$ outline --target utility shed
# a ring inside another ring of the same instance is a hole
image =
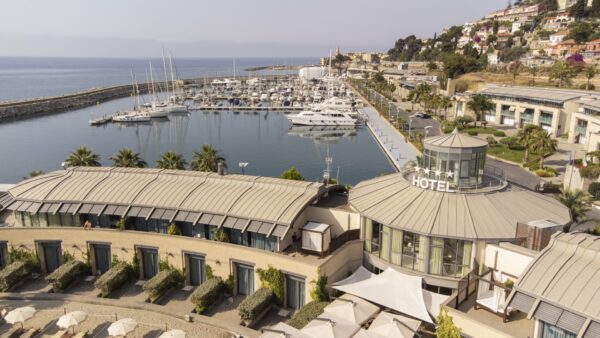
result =
[[[321,253],[327,252],[329,250],[329,246],[331,239],[331,235],[330,231],[331,227],[329,224],[312,222],[308,222],[302,229],[302,249],[304,250]]]

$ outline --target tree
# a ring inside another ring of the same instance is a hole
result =
[[[522,63],[519,61],[515,61],[509,65],[509,69],[513,79],[513,85],[515,85],[516,81],[516,79],[520,73],[522,67]]]
[[[427,65],[428,70],[431,72],[438,70],[439,67],[438,66],[436,62],[432,61],[430,61]]]
[[[113,156],[109,158],[113,163],[113,167],[136,168],[142,168],[146,167],[147,163],[141,158],[140,154],[135,152],[131,149],[127,148],[124,148],[120,150]]]
[[[485,112],[495,109],[495,105],[490,98],[481,94],[477,94],[472,96],[471,100],[467,104],[467,108],[473,111],[476,117],[475,120],[475,126],[477,125],[477,121],[481,121]]]
[[[584,70],[587,81],[586,86],[586,90],[589,90],[590,88],[590,83],[591,79],[595,77],[597,73],[597,69],[596,65],[588,65]],[[600,0],[596,0],[598,1]]]
[[[525,164],[529,162],[529,156],[533,146],[536,140],[537,134],[541,128],[533,124],[529,124],[520,129],[517,135],[517,142],[525,148],[524,160]]]
[[[23,177],[23,179],[27,179],[39,176],[45,174],[44,171],[38,170],[34,170],[30,172],[28,176]]]
[[[578,0],[574,5],[570,7],[569,12],[569,14],[573,17],[578,20],[584,17],[586,12],[587,0]]]
[[[438,317],[436,319],[437,324],[435,333],[437,338],[461,338],[461,330],[454,325],[452,317],[448,315],[446,308],[442,306],[439,313]]]
[[[539,68],[537,66],[533,66],[529,69],[532,77],[532,86],[536,87],[535,86],[535,81],[536,77],[539,72]]]
[[[560,60],[554,64],[551,68],[550,73],[550,80],[555,80],[555,79],[559,81],[559,87],[561,87],[565,84],[568,84],[574,76],[574,72],[567,62]]]
[[[68,166],[100,166],[99,155],[95,154],[88,148],[82,145],[77,149],[73,152],[70,155],[65,161]]]
[[[474,122],[474,119],[470,116],[460,116],[455,119],[456,124],[457,123],[460,124],[462,129],[465,129],[469,124]]]
[[[477,59],[458,54],[448,54],[444,59],[444,72],[447,78],[455,78],[463,74],[479,70]]]
[[[583,43],[589,41],[591,36],[594,32],[594,27],[588,22],[573,22],[569,27],[569,33],[565,39],[572,39],[579,43]]]
[[[300,181],[304,181],[304,178],[295,167],[291,167],[291,168],[283,172],[280,177],[283,179],[293,180]]]
[[[540,162],[539,166],[542,170],[544,167],[544,156],[551,154],[555,152],[557,148],[557,141],[551,137],[550,133],[543,129],[539,129],[535,134],[534,141],[532,145],[532,149],[540,156]]]
[[[570,211],[573,222],[577,223],[584,217],[586,212],[590,209],[589,205],[590,203],[590,199],[589,195],[585,192],[581,190],[572,190],[561,188],[561,193],[559,197],[560,202],[567,207]]]
[[[227,168],[225,157],[221,155],[219,150],[214,148],[211,145],[203,144],[201,153],[194,151],[192,156],[192,160],[190,165],[192,170],[198,171],[213,172],[218,172],[218,165],[221,164],[223,168]]]
[[[182,157],[182,155],[172,151],[170,151],[161,155],[161,158],[157,160],[156,165],[157,168],[163,169],[184,170],[186,165],[187,165],[187,161]]]
[[[447,119],[447,114],[448,108],[452,107],[452,101],[449,97],[441,95],[439,97],[439,107],[444,110],[444,118]]]

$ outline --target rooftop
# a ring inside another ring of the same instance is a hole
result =
[[[562,89],[530,87],[508,86],[489,86],[480,91],[481,94],[497,96],[501,96],[549,102],[553,103],[564,104],[565,102],[585,97],[590,96],[590,92],[583,91]]]
[[[558,201],[550,197],[509,186],[505,189],[480,193],[442,192],[419,188],[412,185],[399,173],[384,176],[361,182],[350,191],[350,204],[365,216],[381,223],[424,235],[466,239],[514,239],[518,222],[525,223],[542,219],[550,219],[561,224],[568,224],[571,220],[569,210]]]
[[[453,132],[449,134],[444,134],[437,136],[430,137],[424,140],[424,145],[430,145],[439,147],[450,148],[476,148],[487,147],[488,145],[487,141],[459,133],[456,127]]]

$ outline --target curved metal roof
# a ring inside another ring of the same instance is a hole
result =
[[[53,172],[24,181],[9,190],[9,194],[16,203],[22,201],[33,202],[32,206],[24,203],[17,209],[22,211],[37,212],[41,205],[56,205],[55,211],[64,210],[75,213],[83,205],[90,206],[88,212],[95,213],[106,205],[104,212],[109,211],[116,215],[129,215],[132,208],[137,213],[144,209],[143,215],[149,218],[151,209],[159,209],[172,210],[167,213],[170,219],[176,218],[176,213],[193,212],[198,216],[209,214],[265,222],[270,224],[291,225],[301,211],[327,191],[323,184],[244,175],[229,175],[221,176],[215,173],[171,170],[103,167],[79,167]],[[212,221],[221,223],[225,220],[221,217]],[[16,209],[11,205],[10,209]]]
[[[434,136],[426,139],[424,141],[425,146],[429,145],[446,148],[480,148],[488,146],[488,142],[484,140],[477,138],[461,134],[457,131],[459,130],[455,128],[452,133],[448,134],[443,134],[438,136]]]
[[[527,223],[538,219],[550,219],[564,225],[571,221],[569,210],[556,200],[540,194],[524,190],[505,190],[486,193],[448,193],[422,189],[412,185],[400,174],[393,174],[361,182],[350,191],[349,203],[364,216],[386,225],[429,236],[468,239],[515,239],[517,222]]]

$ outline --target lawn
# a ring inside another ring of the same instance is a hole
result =
[[[488,128],[478,127],[470,127],[472,128],[463,129],[462,132],[467,133],[470,131],[475,131],[479,134],[492,134],[497,131],[499,131],[498,129],[487,127]]]
[[[524,154],[524,150],[517,150],[509,149],[507,145],[500,144],[493,146],[487,148],[487,154],[506,160],[519,164],[521,164],[523,160]]]

